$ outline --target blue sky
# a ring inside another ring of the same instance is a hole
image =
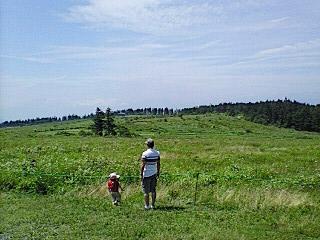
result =
[[[176,108],[224,102],[244,102],[283,98],[287,98],[314,104],[320,103],[320,0],[267,0],[136,0],[68,0],[62,1],[40,0],[1,0],[0,5],[1,10],[0,33],[0,121],[49,116],[60,116],[73,113],[81,115],[94,112],[96,107],[118,109],[148,107],[169,107]]]

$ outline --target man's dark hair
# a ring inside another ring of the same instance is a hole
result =
[[[149,148],[153,148],[154,146],[154,141],[152,139],[148,139],[146,143]]]

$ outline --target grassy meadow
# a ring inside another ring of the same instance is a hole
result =
[[[266,126],[246,121],[240,117],[231,117],[221,114],[210,114],[206,115],[188,115],[172,117],[156,117],[134,116],[116,118],[117,123],[127,127],[133,135],[132,137],[99,137],[91,135],[89,130],[90,120],[73,121],[0,129],[0,239],[320,239],[320,134]],[[145,149],[144,140],[149,137],[154,138],[156,147],[161,153],[161,175],[159,180],[157,210],[143,211],[143,197],[139,184],[140,155]],[[105,182],[109,173],[114,171],[118,172],[125,190],[122,194],[123,201],[120,207],[113,207],[105,187]]]

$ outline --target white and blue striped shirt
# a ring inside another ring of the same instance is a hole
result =
[[[160,152],[156,150],[149,148],[148,150],[144,151],[142,155],[142,159],[145,163],[144,169],[143,172],[143,177],[149,177],[154,175],[157,174],[157,163],[160,159]]]

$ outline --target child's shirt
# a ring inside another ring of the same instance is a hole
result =
[[[109,179],[107,183],[109,191],[112,192],[119,192],[119,181],[116,179]]]

